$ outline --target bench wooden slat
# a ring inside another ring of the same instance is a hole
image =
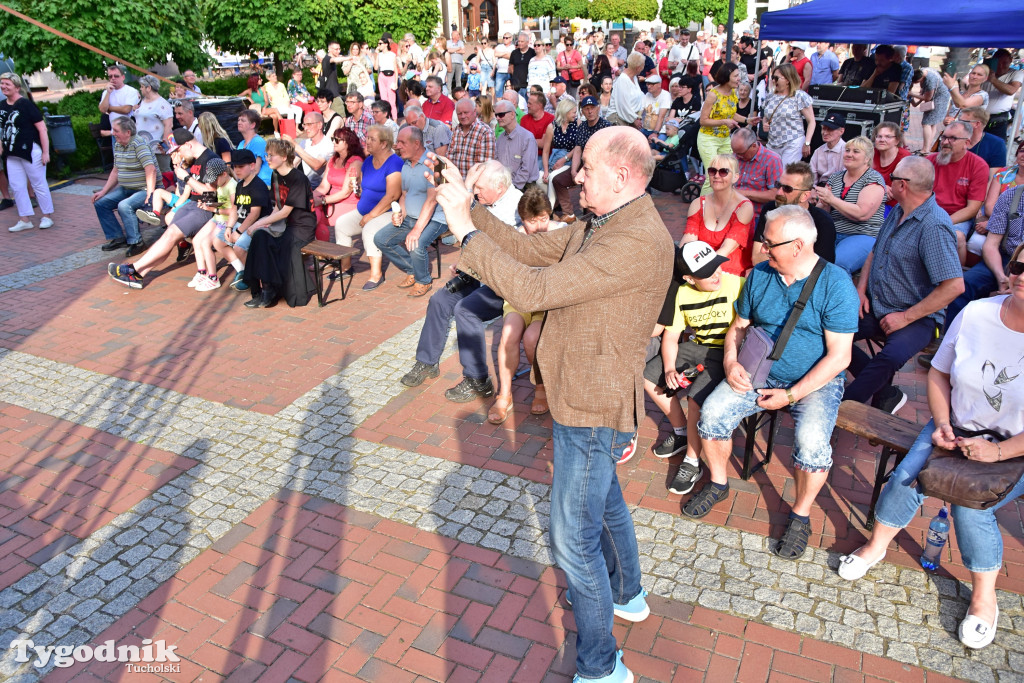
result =
[[[354,247],[350,247],[339,245],[335,243],[318,240],[314,240],[301,249],[301,253],[305,255],[310,255],[320,259],[338,260],[347,257],[352,257],[359,254],[360,250]]]
[[[848,432],[867,438],[872,445],[882,445],[904,454],[908,451],[921,431],[922,426],[860,402],[845,400],[840,406],[836,426]]]

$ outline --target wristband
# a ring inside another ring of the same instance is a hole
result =
[[[792,393],[790,388],[786,388],[785,391],[788,400],[790,405],[794,405],[797,401],[794,397]]]

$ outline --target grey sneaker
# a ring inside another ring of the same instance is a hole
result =
[[[672,482],[668,487],[670,492],[682,495],[690,492],[696,483],[702,477],[702,469],[685,461],[680,465]]]
[[[464,377],[462,381],[454,387],[446,390],[445,397],[450,401],[458,403],[465,403],[473,400],[477,398],[487,398],[493,396],[494,392],[493,385],[489,377],[482,379],[476,379]]]
[[[439,368],[438,364],[430,365],[417,360],[412,369],[405,375],[400,380],[402,384],[408,387],[416,387],[423,383],[425,379],[438,377],[439,373]]]
[[[687,434],[677,435],[672,431],[664,440],[653,448],[653,454],[659,458],[668,458],[677,454],[685,450],[687,445]]]

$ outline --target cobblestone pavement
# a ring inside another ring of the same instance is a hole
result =
[[[118,620],[142,613],[164,585],[177,579],[210,551],[234,547],[240,529],[271,501],[293,493],[363,513],[498,556],[530,561],[542,569],[552,564],[547,537],[550,486],[546,483],[353,437],[358,426],[404,393],[397,379],[406,371],[419,326],[415,322],[271,416],[13,350],[0,350],[0,385],[5,403],[196,463],[105,524],[55,546],[0,592],[0,643],[27,636],[37,645],[90,643],[119,628]],[[995,644],[978,653],[965,650],[954,637],[956,625],[963,615],[970,588],[952,578],[883,562],[866,580],[847,585],[834,572],[839,554],[814,548],[797,564],[770,555],[764,535],[686,519],[638,506],[633,510],[646,585],[665,612],[691,605],[704,612],[793,634],[909,665],[896,680],[923,677],[919,669],[970,680],[1024,681],[1024,605],[1019,594],[1000,591],[1000,629]],[[0,288],[25,289],[61,268],[70,271],[100,260],[94,248],[0,278]],[[15,662],[13,650],[0,651],[0,678],[26,683],[51,670]],[[565,630],[560,628],[558,662],[541,667],[530,680],[566,673]],[[8,509],[18,505],[16,476],[0,500]],[[359,678],[384,679],[386,670],[348,671]],[[453,675],[451,666],[420,674],[437,680]],[[798,667],[791,675],[818,680],[826,674]],[[867,659],[857,659],[865,674],[872,674]],[[710,658],[702,664],[710,679]]]

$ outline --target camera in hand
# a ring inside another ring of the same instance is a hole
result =
[[[460,271],[455,277],[450,280],[444,285],[445,289],[451,293],[457,293],[467,286],[478,281],[476,279]]]

